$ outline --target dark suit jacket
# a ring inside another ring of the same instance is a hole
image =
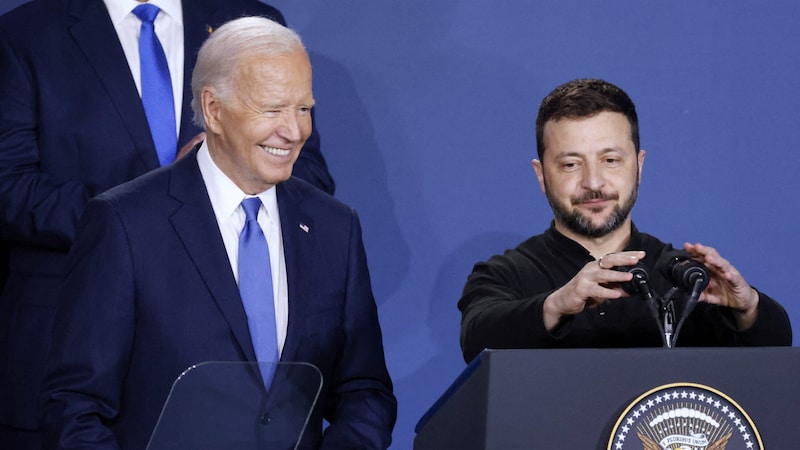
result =
[[[187,367],[205,361],[254,361],[254,354],[243,307],[213,211],[197,165],[196,151],[177,163],[110,190],[89,203],[70,256],[70,271],[62,291],[49,374],[45,381],[46,408],[42,427],[49,448],[54,448],[58,438],[65,448],[78,448],[85,438],[93,442],[84,448],[112,448],[116,439],[122,448],[144,449],[172,383]],[[386,448],[396,415],[396,403],[384,360],[382,339],[368,273],[359,222],[354,210],[301,180],[293,178],[276,186],[289,285],[289,323],[281,362],[306,362],[317,366],[323,374],[324,386],[303,441],[312,448]],[[323,416],[332,424],[322,436]]]
[[[137,90],[111,21],[102,0],[38,0],[23,5],[0,18],[0,178],[0,238],[9,248],[9,278],[0,299],[0,423],[33,429],[38,419],[33,400],[38,392],[55,312],[58,282],[62,274],[65,255],[73,239],[79,217],[90,197],[158,167],[157,157]],[[265,15],[284,22],[278,10],[254,0],[184,0],[185,54],[184,92],[179,147],[201,131],[192,124],[190,81],[197,51],[210,29],[242,14]],[[296,175],[332,192],[333,186],[315,133],[304,148],[294,169]]]

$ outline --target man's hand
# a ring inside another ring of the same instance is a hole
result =
[[[594,261],[588,263],[566,284],[546,298],[543,307],[544,323],[547,330],[552,331],[565,316],[578,314],[587,308],[595,306],[608,300],[623,297],[628,295],[622,288],[620,284],[632,280],[632,274],[628,272],[613,270],[613,267],[636,265],[645,255],[645,251],[628,251],[607,254]]]
[[[181,158],[187,154],[198,144],[202,142],[205,138],[206,134],[205,132],[201,132],[189,141],[181,148],[177,154],[176,159],[177,160]]]
[[[686,242],[683,249],[694,259],[704,264],[710,271],[710,278],[708,287],[702,293],[699,300],[708,303],[727,307],[732,309],[739,329],[744,330],[750,328],[757,318],[757,310],[759,299],[759,295],[745,280],[738,270],[728,261],[720,256],[715,249],[698,243],[692,244]]]

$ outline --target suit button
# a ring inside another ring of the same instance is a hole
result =
[[[271,419],[268,413],[264,413],[261,417],[260,420],[263,425],[267,425],[270,423]]]

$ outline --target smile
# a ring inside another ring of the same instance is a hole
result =
[[[291,149],[282,149],[271,147],[261,145],[260,147],[272,155],[279,156],[284,157],[282,156],[287,156],[291,153]]]
[[[604,199],[597,199],[593,200],[585,201],[578,204],[581,205],[587,208],[594,209],[603,207],[609,203],[609,201]]]
[[[590,192],[581,197],[571,199],[573,206],[583,205],[591,208],[605,205],[610,202],[619,200],[618,194],[604,194],[601,192]]]

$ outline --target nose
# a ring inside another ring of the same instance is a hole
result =
[[[584,166],[583,181],[583,185],[587,190],[598,191],[604,187],[605,181],[604,173],[600,165],[588,163]]]
[[[282,115],[282,119],[277,128],[277,133],[284,139],[291,142],[298,142],[304,138],[305,129],[311,128],[305,122],[310,122],[310,120],[293,111],[289,111]]]

